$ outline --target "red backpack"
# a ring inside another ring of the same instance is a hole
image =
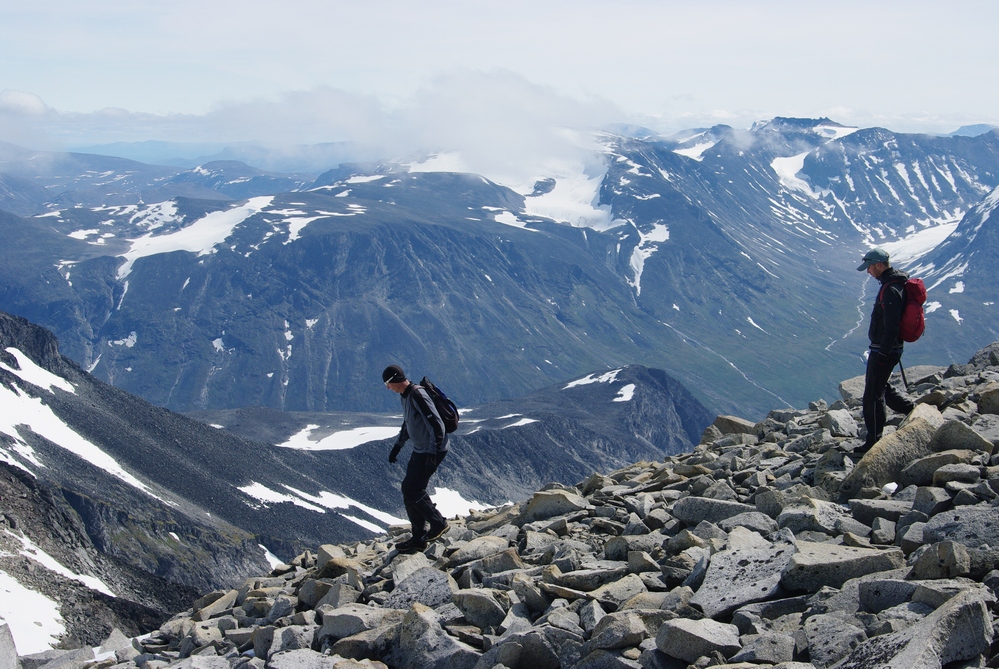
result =
[[[928,295],[923,281],[918,278],[910,278],[905,281],[904,288],[904,302],[903,309],[899,324],[899,336],[905,342],[914,342],[921,337],[925,329],[925,319],[923,305]],[[882,294],[886,286],[881,289],[878,300],[882,302]]]

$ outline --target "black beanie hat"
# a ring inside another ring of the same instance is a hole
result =
[[[391,365],[386,367],[382,374],[383,382],[386,383],[398,383],[406,380],[405,374],[401,367],[397,365]]]

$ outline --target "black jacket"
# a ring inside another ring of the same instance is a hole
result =
[[[447,437],[444,424],[426,390],[421,386],[411,383],[401,395],[403,414],[403,423],[395,447],[400,447],[408,440],[412,440],[414,453],[435,453],[447,450]]]
[[[900,348],[904,345],[899,333],[899,325],[905,301],[905,283],[908,278],[907,274],[889,266],[878,279],[881,285],[873,308],[869,330],[869,337],[871,348],[881,350],[886,353],[894,348]]]

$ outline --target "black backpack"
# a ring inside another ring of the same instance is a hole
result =
[[[452,433],[456,431],[459,420],[459,415],[458,410],[454,402],[449,399],[443,391],[432,383],[426,376],[418,384],[425,389],[432,400],[438,413],[443,421],[446,433]]]

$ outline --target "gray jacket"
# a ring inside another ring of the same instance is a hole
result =
[[[435,453],[447,450],[447,437],[443,422],[439,415],[433,402],[423,387],[416,384],[411,383],[400,396],[403,410],[403,422],[396,446],[401,446],[408,440],[412,440],[414,453]]]

